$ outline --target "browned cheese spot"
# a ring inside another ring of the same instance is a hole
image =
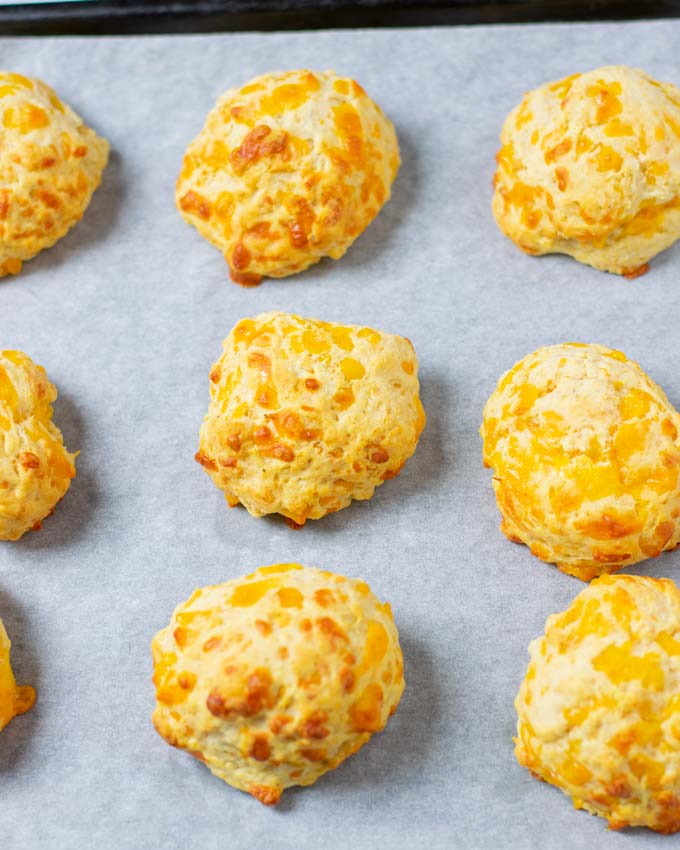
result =
[[[271,806],[275,805],[279,802],[281,795],[281,790],[276,788],[262,785],[253,785],[248,788],[248,792],[261,803],[266,806]]]
[[[259,619],[255,621],[255,625],[260,634],[265,637],[270,635],[272,631],[272,626],[268,622]]]
[[[209,220],[211,213],[211,207],[210,203],[207,199],[192,191],[188,191],[180,200],[180,206],[183,211],[189,214],[194,214],[205,220]]]
[[[228,717],[233,714],[245,716],[252,716],[257,714],[265,708],[271,708],[275,699],[271,692],[272,679],[269,671],[263,668],[257,668],[246,679],[244,692],[237,694],[223,695],[218,688],[213,688],[207,698],[206,705],[209,711],[216,717]]]
[[[19,461],[21,465],[24,469],[38,469],[40,466],[40,462],[38,457],[34,453],[30,452],[23,452],[19,454]]]
[[[370,457],[373,462],[378,463],[386,463],[389,459],[389,454],[386,449],[382,447],[373,448],[370,452]]]
[[[271,752],[267,734],[258,734],[254,736],[249,753],[251,757],[258,761],[266,761],[270,758]]]
[[[214,460],[201,450],[199,450],[194,456],[196,461],[205,468],[209,470],[214,471],[218,468]]]
[[[329,732],[325,725],[328,720],[328,716],[326,712],[319,710],[312,713],[300,726],[300,732],[305,738],[322,739],[328,736]]]
[[[272,129],[266,125],[257,125],[245,137],[241,145],[230,153],[230,161],[237,174],[241,174],[248,168],[262,158],[286,152],[288,140],[288,136],[286,132],[272,135]]]

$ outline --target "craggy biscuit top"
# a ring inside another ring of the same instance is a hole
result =
[[[680,416],[668,401],[662,390],[622,353],[597,345],[563,344],[539,349],[516,364],[501,380],[485,406],[482,432],[485,465],[494,468],[493,484],[502,518],[502,530],[511,539],[526,543],[539,558],[556,563],[564,571],[586,580],[601,573],[613,571],[675,547],[680,540],[680,489],[678,485]]]
[[[643,272],[646,262],[680,237],[680,90],[673,85],[658,83],[642,72],[622,66],[609,66],[544,85],[527,94],[506,120],[501,135],[502,146],[498,154],[493,209],[500,228],[527,253],[563,252],[599,269],[630,275]]]
[[[26,355],[18,351],[0,351],[0,540],[16,540],[29,530],[39,528],[42,520],[50,513],[69,487],[71,479],[75,476],[75,456],[65,449],[61,433],[52,421],[52,402],[57,398],[57,391],[48,379],[44,369],[36,364]]]
[[[238,322],[224,343],[222,356],[211,371],[211,403],[200,433],[200,448],[196,457],[232,505],[241,502],[254,517],[279,512],[298,525],[349,505],[352,499],[368,499],[384,480],[396,476],[415,448],[426,419],[419,398],[416,355],[409,340],[364,327],[339,325],[282,313],[268,313]]]
[[[28,711],[35,702],[35,690],[29,686],[17,686],[10,662],[10,654],[11,644],[3,623],[0,618],[0,731],[16,716]]]
[[[80,219],[101,179],[101,174],[108,160],[108,143],[85,125],[69,107],[61,102],[53,90],[42,82],[12,73],[0,71],[0,276],[19,273],[22,263],[56,242]]]
[[[176,199],[181,215],[224,254],[234,280],[247,285],[258,283],[263,276],[284,277],[304,269],[326,256],[338,259],[371,222],[390,195],[390,189],[401,161],[394,127],[356,81],[329,72],[302,70],[262,75],[239,89],[230,89],[219,100],[198,137],[189,145],[177,184]]]
[[[610,827],[645,826],[666,834],[680,830],[680,592],[671,580],[621,575],[600,577],[581,592],[566,611],[548,618],[544,636],[533,641],[529,648],[531,661],[515,702],[518,716],[516,755],[522,765],[571,796],[575,806],[607,818]]]
[[[364,582],[297,564],[278,564],[261,568],[249,576],[198,590],[175,610],[169,626],[157,634],[152,644],[157,705],[153,717],[156,730],[172,745],[187,750],[227,783],[246,791],[267,805],[277,803],[284,788],[294,785],[308,785],[362,747],[374,733],[381,730],[397,707],[404,687],[402,656],[389,604],[381,604]]]

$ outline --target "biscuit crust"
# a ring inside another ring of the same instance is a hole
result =
[[[572,797],[575,807],[606,818],[611,829],[640,825],[665,834],[680,831],[680,603],[680,592],[671,580],[625,575],[600,577],[583,590],[565,612],[548,617],[544,635],[529,644],[531,661],[515,702],[518,718],[515,754],[520,764]]]
[[[507,118],[503,126],[494,182],[493,212],[501,230],[528,254],[563,253],[601,270],[634,277],[646,271],[648,261],[680,238],[680,90],[671,84],[657,82],[643,72],[623,66],[608,66],[544,85],[528,93]]]
[[[171,745],[188,751],[226,783],[250,793],[266,806],[277,803],[285,787],[310,784],[360,749],[397,709],[404,687],[402,655],[389,604],[379,602],[365,582],[297,564],[274,564],[235,580],[198,590],[174,612],[169,626],[158,633],[152,643],[157,704],[152,718],[157,731]]]
[[[0,71],[0,277],[20,272],[23,263],[60,239],[81,218],[101,180],[102,172],[107,163],[109,147],[107,142],[84,124],[81,118],[59,99],[54,91],[44,83],[18,74]]]
[[[32,707],[35,701],[35,690],[29,686],[17,686],[10,662],[10,656],[11,644],[3,623],[0,618],[0,731],[16,716],[24,713]]]
[[[282,278],[303,270],[327,256],[338,260],[375,217],[389,196],[400,162],[397,138],[392,124],[357,82],[330,72],[296,71],[265,74],[225,93],[208,116],[205,127],[187,149],[176,187],[176,204],[183,217],[224,254],[233,280],[244,285],[256,285],[264,277]]]
[[[560,569],[585,581],[675,548],[680,541],[680,491],[678,487],[680,415],[670,404],[663,391],[637,365],[621,352],[598,345],[571,344],[544,347],[524,358],[504,375],[486,405],[482,429],[484,464],[494,469],[493,484],[502,520],[501,529],[510,540],[525,543],[539,559],[556,563]]]
[[[45,370],[21,351],[0,351],[0,540],[18,540],[26,531],[39,529],[43,519],[49,515],[66,492],[75,473],[75,456],[64,447],[62,434],[52,421],[52,403],[57,397],[56,387],[48,380]]]
[[[223,490],[230,507],[240,502],[255,517],[278,512],[298,525],[348,506],[353,499],[368,499],[383,481],[396,476],[415,449],[426,418],[419,398],[418,367],[414,349],[407,339],[364,327],[334,324],[274,311],[240,321],[224,341],[222,354],[210,373],[211,402],[200,433],[200,446],[196,457],[217,486]]]

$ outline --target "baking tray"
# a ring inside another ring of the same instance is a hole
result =
[[[0,282],[1,347],[23,349],[45,366],[60,392],[54,414],[71,450],[81,450],[74,485],[41,531],[0,547],[0,610],[13,640],[17,676],[38,689],[38,704],[0,734],[0,846],[5,850],[65,850],[94,846],[107,850],[216,850],[223,848],[519,848],[587,850],[668,847],[674,841],[642,830],[608,834],[603,820],[575,810],[560,792],[531,778],[513,759],[514,697],[527,665],[527,646],[550,613],[565,608],[583,586],[502,537],[489,472],[482,469],[478,431],[484,403],[504,369],[539,346],[567,340],[598,341],[629,353],[680,403],[677,328],[680,245],[656,258],[647,276],[631,281],[597,272],[563,257],[528,258],[498,232],[490,212],[491,182],[501,122],[528,88],[575,71],[617,61],[644,68],[659,79],[680,81],[680,22],[459,28],[142,38],[0,39],[4,67],[46,79],[112,144],[111,164],[83,220],[69,236],[25,266],[21,276]],[[383,734],[311,788],[288,790],[274,811],[223,784],[194,759],[167,746],[153,731],[150,639],[195,587],[239,576],[262,564],[293,560],[361,577],[392,604],[404,648],[407,686],[401,706]],[[377,327],[411,337],[419,356],[427,426],[413,459],[372,498],[294,532],[277,518],[254,520],[242,509],[231,510],[192,457],[208,399],[208,372],[230,327],[242,317],[273,309]],[[246,291],[229,282],[223,258],[175,213],[172,191],[184,149],[221,91],[265,70],[302,67],[333,68],[357,77],[397,125],[403,161],[391,201],[340,262],[327,261],[295,277]],[[680,578],[679,550],[638,566],[634,572]]]
[[[680,16],[680,0],[647,0],[643,3],[632,0],[170,0],[81,0],[77,2],[18,4],[0,7],[0,34],[106,34],[211,32],[250,30],[262,31],[340,27],[391,27],[541,21],[629,19]]]

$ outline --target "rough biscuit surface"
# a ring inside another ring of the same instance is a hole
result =
[[[623,575],[601,577],[584,589],[566,611],[548,618],[544,635],[529,645],[531,661],[515,702],[518,718],[516,750],[517,760],[536,776],[556,786],[572,797],[575,806],[607,818],[611,829],[641,825],[666,834],[680,830],[680,592],[671,580]]]
[[[152,721],[160,735],[172,745],[187,750],[224,781],[251,794],[267,806],[277,803],[285,787],[311,784],[363,746],[397,709],[404,687],[402,655],[389,604],[381,604],[364,582],[299,564],[276,564],[223,584],[200,589],[174,611],[170,625],[156,635],[152,645],[157,702]]]
[[[503,127],[494,185],[493,211],[501,230],[528,254],[563,253],[601,270],[632,276],[645,272],[648,261],[680,238],[680,90],[673,85],[658,83],[641,71],[621,66],[608,66],[544,85],[529,93],[509,115]]]
[[[283,313],[268,313],[240,321],[224,342],[222,355],[210,373],[211,403],[200,433],[200,447],[196,457],[232,505],[241,502],[254,517],[278,512],[299,525],[345,507],[354,499],[368,499],[381,482],[395,476],[413,453],[426,419],[420,402],[416,355],[409,340],[364,327],[334,324]]]
[[[356,82],[329,72],[302,70],[262,75],[239,89],[230,89],[219,100],[198,137],[188,147],[177,184],[176,201],[181,215],[224,254],[234,281],[247,285],[258,284],[263,276],[280,278],[302,271],[325,256],[339,259],[370,223],[388,199],[400,162],[397,138],[392,124]]]
[[[485,406],[482,430],[484,462],[494,470],[493,483],[502,520],[501,529],[513,541],[526,543],[536,556],[585,581],[672,549],[680,542],[680,489],[678,485],[680,416],[657,385],[625,354],[598,345],[562,344],[542,348],[524,358],[504,375]]]
[[[59,99],[53,90],[43,83],[18,74],[0,71],[0,276],[19,273],[24,262],[55,243],[81,218],[101,180],[101,175],[108,158],[109,144],[83,123],[81,118]]]
[[[65,494],[75,473],[75,455],[68,452],[64,446],[61,432],[52,422],[52,402],[57,398],[57,391],[48,379],[44,369],[20,351],[0,351],[0,540],[16,540],[29,530],[40,528],[42,520],[52,512],[56,504]]]
[[[3,623],[0,618],[0,731],[16,716],[29,710],[35,702],[35,690],[29,686],[17,686],[10,662],[10,656],[11,644]]]

